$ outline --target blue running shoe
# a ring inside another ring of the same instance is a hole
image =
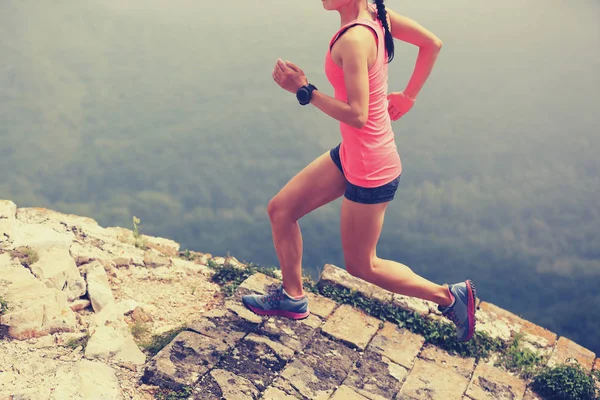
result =
[[[303,319],[308,317],[310,313],[308,306],[308,299],[306,295],[301,299],[295,299],[289,296],[285,291],[281,283],[278,287],[273,290],[267,295],[244,295],[241,300],[245,306],[258,315],[281,316],[298,320]]]
[[[448,289],[455,299],[453,306],[443,307],[438,305],[438,309],[442,315],[452,321],[456,326],[457,340],[463,342],[469,341],[474,335],[476,320],[475,316],[476,292],[474,285],[468,278],[465,282],[448,285]]]

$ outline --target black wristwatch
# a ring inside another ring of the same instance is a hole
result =
[[[299,101],[300,105],[305,105],[309,104],[311,99],[313,90],[317,90],[317,88],[313,85],[309,83],[309,84],[303,86],[297,91],[296,96],[297,100]]]

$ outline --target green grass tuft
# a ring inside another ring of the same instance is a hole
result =
[[[156,355],[159,352],[165,347],[180,333],[186,330],[184,327],[179,327],[164,333],[160,335],[152,335],[152,339],[139,345],[148,352],[152,356]]]
[[[532,378],[541,371],[543,365],[547,362],[547,358],[536,352],[530,349],[521,347],[520,342],[523,336],[522,334],[517,334],[513,339],[504,352],[502,352],[496,365],[500,365],[509,371],[513,372],[522,378],[528,380]]]
[[[532,385],[532,389],[542,397],[555,400],[597,400],[595,384],[591,373],[584,371],[582,367],[577,364],[573,365],[567,365],[563,364],[551,368],[545,367],[534,379]]]
[[[192,388],[188,386],[184,386],[182,389],[178,390],[163,388],[159,389],[155,394],[155,399],[160,400],[184,400],[189,398],[192,394]]]
[[[81,338],[73,339],[69,340],[65,345],[65,347],[69,348],[73,350],[74,350],[80,346],[82,346],[84,353],[86,348],[86,347],[90,338],[90,336],[89,332],[86,332],[85,336],[79,337]]]

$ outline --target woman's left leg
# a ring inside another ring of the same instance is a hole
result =
[[[390,260],[379,258],[376,254],[376,247],[383,226],[385,211],[390,202],[374,204],[365,204],[354,202],[345,197],[342,202],[341,215],[341,237],[346,269],[348,273],[392,292],[428,300],[443,306],[451,305],[452,300],[447,287],[436,284],[416,274],[406,265]]]

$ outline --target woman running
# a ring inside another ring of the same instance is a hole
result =
[[[244,305],[259,315],[277,315],[297,319],[306,318],[310,312],[302,284],[302,238],[298,220],[312,211],[343,196],[341,210],[341,237],[345,266],[348,273],[389,291],[435,302],[444,316],[455,323],[458,341],[468,341],[473,337],[475,325],[475,288],[470,280],[454,284],[438,285],[417,275],[407,265],[377,257],[376,247],[383,224],[386,208],[394,198],[403,171],[391,124],[410,110],[432,69],[442,45],[438,38],[415,21],[386,8],[381,0],[371,4],[366,0],[322,0],[324,9],[337,11],[341,18],[341,27],[331,39],[325,62],[326,76],[334,89],[335,97],[328,96],[309,83],[303,71],[291,62],[278,59],[272,74],[275,82],[282,88],[294,94],[301,105],[310,104],[340,122],[341,144],[318,157],[291,179],[269,202],[268,209],[274,244],[282,272],[283,281],[279,288],[267,295],[249,295],[242,298]],[[394,38],[416,45],[420,48],[414,71],[405,91],[388,93],[388,64],[394,57]]]

